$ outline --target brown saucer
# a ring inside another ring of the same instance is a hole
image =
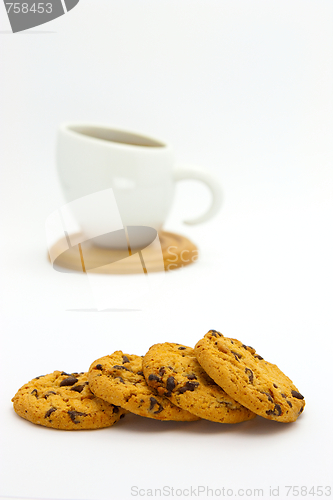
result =
[[[162,231],[159,236],[162,251],[149,247],[141,251],[121,250],[114,250],[87,244],[75,244],[76,239],[80,242],[80,234],[70,235],[71,245],[66,245],[63,238],[55,243],[50,250],[51,255],[58,255],[54,261],[53,266],[57,271],[68,272],[74,271],[79,272],[90,272],[102,274],[132,274],[164,271],[161,256],[162,254],[165,271],[173,270],[194,263],[198,258],[198,250],[195,244],[185,237],[174,233]]]

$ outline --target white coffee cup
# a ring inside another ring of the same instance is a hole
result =
[[[65,199],[69,203],[97,192],[112,188],[122,222],[124,226],[146,226],[161,231],[172,205],[176,180],[193,179],[201,181],[207,185],[212,195],[212,202],[208,211],[199,217],[184,222],[188,224],[197,224],[208,220],[218,212],[222,201],[222,193],[218,179],[200,167],[181,166],[175,163],[175,156],[172,146],[160,140],[138,133],[97,124],[77,123],[64,123],[59,127],[57,149],[57,168]],[[103,219],[109,217],[108,213],[103,213],[97,218],[87,217],[87,211],[80,209],[80,204],[70,204],[74,207],[74,216],[87,238],[97,233],[102,234],[106,223]],[[93,240],[99,245],[106,247],[113,245],[106,239]]]

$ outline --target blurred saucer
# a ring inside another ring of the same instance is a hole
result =
[[[133,249],[129,248],[125,250],[105,248],[84,242],[84,246],[80,243],[75,243],[82,241],[82,235],[78,233],[70,236],[71,245],[64,249],[64,239],[59,240],[50,248],[49,261],[51,261],[50,255],[57,255],[53,263],[53,267],[58,271],[63,272],[90,272],[102,274],[132,274],[154,272],[168,271],[192,264],[198,259],[198,249],[194,243],[184,236],[174,233],[163,231],[159,235],[159,240],[160,244],[150,245],[143,249]]]

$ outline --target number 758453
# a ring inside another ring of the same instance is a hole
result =
[[[51,13],[52,11],[52,3],[43,3],[45,2],[39,3],[34,3],[29,6],[29,4],[27,3],[22,3],[17,2],[13,3],[6,3],[7,12],[9,13],[12,9],[12,12],[17,13]]]

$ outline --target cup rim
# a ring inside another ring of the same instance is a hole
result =
[[[86,141],[102,144],[108,147],[123,149],[132,149],[157,152],[162,150],[171,149],[171,146],[162,140],[144,133],[127,129],[120,128],[115,126],[92,122],[62,122],[59,127],[59,131],[64,132],[77,138]],[[134,144],[123,142],[118,142],[93,136],[88,134],[85,134],[74,128],[103,129],[107,131],[128,135],[144,140],[151,143],[151,145],[139,144]]]

